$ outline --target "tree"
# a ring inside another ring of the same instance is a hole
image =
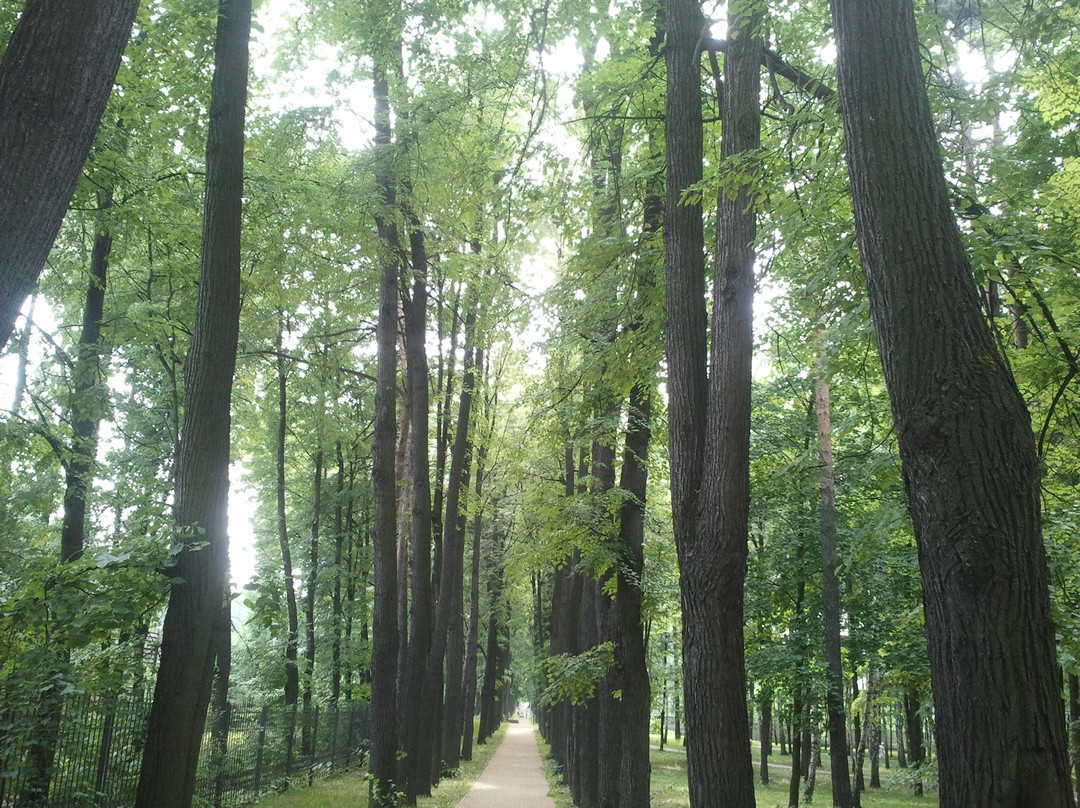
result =
[[[934,699],[942,805],[949,806],[1073,806],[1071,787],[1040,521],[1038,469],[1028,413],[981,313],[970,265],[952,214],[923,79],[913,5],[909,0],[888,0],[871,8],[855,0],[834,0],[833,13],[838,48],[839,88],[858,239],[900,450],[905,485],[919,550]]]
[[[697,3],[678,1],[668,4],[667,193],[665,224],[672,500],[682,585],[684,678],[686,693],[689,786],[691,806],[721,805],[753,806],[754,798],[746,704],[743,635],[743,592],[746,570],[749,493],[749,446],[753,273],[756,220],[753,192],[755,152],[760,144],[761,7],[754,3],[729,8],[730,40],[725,54],[722,159],[732,178],[719,194],[712,328],[713,348],[708,376],[702,222],[700,205],[684,201],[702,177],[700,69],[702,19]]]
[[[0,63],[0,349],[6,344],[21,305],[30,293],[52,247],[106,107],[139,4],[137,0],[76,0],[58,3],[45,0],[28,0]]]
[[[184,423],[177,458],[175,519],[180,531],[192,531],[192,544],[179,553],[173,574],[181,580],[172,587],[162,635],[161,660],[148,726],[136,800],[138,808],[185,808],[190,805],[217,654],[217,637],[231,628],[223,623],[228,563],[227,512],[232,386],[237,351],[240,305],[240,248],[249,37],[251,20],[251,0],[220,0],[206,160],[207,169],[199,295],[193,337],[185,369]]]
[[[377,334],[377,378],[372,462],[375,514],[373,542],[374,550],[374,606],[372,626],[373,640],[371,663],[372,690],[371,703],[370,804],[375,808],[388,808],[396,804],[397,756],[397,677],[398,633],[396,609],[397,593],[397,534],[395,498],[395,462],[396,428],[398,281],[400,270],[396,225],[383,212],[375,219],[382,245]],[[374,78],[375,118],[376,180],[385,205],[391,209],[396,200],[391,143],[389,88],[385,71],[377,66]]]

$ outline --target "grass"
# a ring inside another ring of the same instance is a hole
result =
[[[286,792],[265,797],[256,804],[260,808],[368,808],[368,783],[365,777],[366,770],[357,770],[337,776],[316,781],[312,786],[292,788]],[[494,754],[506,731],[508,725],[504,723],[490,740],[482,746],[474,745],[473,760],[464,762],[453,776],[443,778],[430,797],[420,797],[416,808],[453,808],[467,794]]]
[[[652,770],[651,808],[688,808],[689,802],[686,774],[686,757],[683,753],[653,750],[650,757]],[[864,808],[933,808],[938,805],[937,794],[915,797],[907,786],[898,782],[885,781],[883,789],[869,789],[863,793],[861,801]],[[787,808],[788,789],[790,770],[778,768],[770,771],[770,785],[761,785],[755,767],[755,793],[757,808]],[[829,805],[831,801],[831,782],[829,776],[818,774],[812,805]],[[800,803],[802,798],[800,787]]]

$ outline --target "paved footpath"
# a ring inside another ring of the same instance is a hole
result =
[[[517,724],[510,724],[502,742],[492,759],[467,796],[458,804],[457,808],[555,808],[555,803],[548,793],[549,787],[542,769],[542,763],[536,742],[534,725],[523,718]]]

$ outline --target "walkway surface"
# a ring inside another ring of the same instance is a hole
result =
[[[556,808],[553,799],[548,795],[549,787],[542,769],[542,763],[536,742],[534,725],[525,719],[519,719],[519,723],[510,724],[504,738],[492,759],[467,796],[458,804],[457,808]]]

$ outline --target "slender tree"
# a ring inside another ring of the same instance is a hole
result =
[[[197,531],[191,538],[206,546],[191,546],[180,551],[173,575],[181,580],[172,586],[162,634],[161,659],[149,721],[135,804],[139,808],[186,808],[190,805],[217,654],[216,636],[230,630],[222,618],[227,586],[228,554],[227,517],[231,390],[236,359],[240,305],[240,244],[249,38],[251,19],[251,0],[222,0],[219,5],[207,149],[203,242],[196,321],[185,370],[184,421],[177,458],[175,519],[180,529]]]
[[[858,0],[833,0],[833,16],[838,48],[839,90],[858,241],[899,444],[905,486],[919,550],[933,693],[942,806],[1071,807],[1073,802],[1053,626],[1051,622],[1045,553],[1040,528],[1039,475],[1028,412],[981,312],[977,290],[951,209],[923,76],[912,0],[884,0],[871,7]]]
[[[840,628],[840,599],[837,569],[835,482],[832,446],[830,389],[822,364],[815,388],[815,396],[819,449],[822,465],[820,477],[823,616],[827,682],[826,698],[833,801],[835,808],[849,808],[852,804],[851,786],[847,768],[848,752]]]

